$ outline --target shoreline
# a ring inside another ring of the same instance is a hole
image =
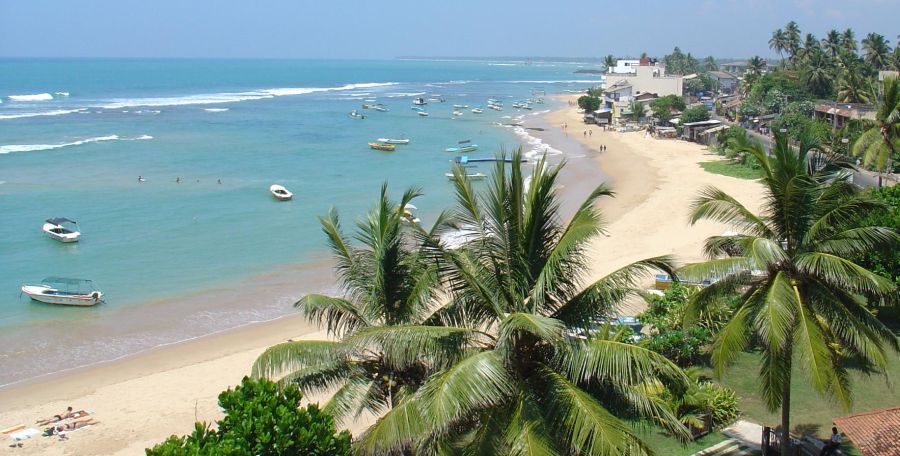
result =
[[[91,411],[101,424],[76,433],[67,442],[38,436],[25,441],[21,454],[142,454],[144,448],[160,442],[170,435],[189,433],[195,420],[211,422],[221,416],[216,401],[219,392],[238,383],[243,376],[249,374],[252,362],[267,347],[291,338],[325,339],[325,332],[307,323],[300,314],[292,314],[268,322],[256,323],[149,350],[114,361],[79,368],[48,378],[0,389],[0,403],[6,405],[0,413],[0,427],[31,423],[71,406]],[[617,197],[601,200],[600,207],[606,221],[606,236],[600,236],[589,248],[591,266],[584,279],[593,280],[632,261],[662,254],[677,254],[681,261],[699,260],[703,238],[723,231],[722,224],[706,223],[689,227],[684,213],[700,185],[713,184],[743,200],[755,192],[757,183],[706,173],[696,163],[710,159],[696,143],[641,138],[642,133],[622,134],[602,131],[593,126],[592,136],[581,136],[586,127],[573,107],[564,105],[538,117],[551,128],[529,134],[556,148],[556,142],[579,143],[584,156],[567,159],[565,202],[579,201],[579,194],[600,183],[598,179],[610,182]],[[365,428],[371,416],[345,427],[356,433]],[[607,152],[597,152],[597,145],[607,145]],[[568,122],[568,134],[557,127]],[[557,97],[564,102],[578,95]],[[589,162],[587,167],[579,165],[582,160]]]

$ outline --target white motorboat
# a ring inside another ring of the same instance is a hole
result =
[[[382,104],[376,104],[372,106],[371,105],[371,109],[381,112],[388,112],[389,110],[387,107]]]
[[[473,108],[471,111],[472,113],[477,114],[481,114],[484,112],[483,109],[479,108]]]
[[[388,144],[405,145],[409,144],[410,140],[408,139],[402,139],[382,138],[378,138],[377,141],[383,143]]]
[[[454,103],[453,108],[458,109],[466,109],[470,106],[463,104],[455,104]]]
[[[67,243],[76,242],[80,239],[81,233],[77,223],[73,220],[61,217],[53,217],[46,220],[42,228],[42,230],[47,236],[60,242]]]
[[[428,103],[427,102],[424,98],[420,97],[416,97],[418,98],[413,99],[412,103],[418,106],[425,105]]]
[[[360,113],[356,110],[352,110],[349,114],[348,113],[349,117],[356,119],[365,119],[365,115],[364,115]]]
[[[425,117],[429,116],[428,112],[424,111],[417,111],[417,114],[420,116]]]
[[[502,111],[503,109],[501,106],[493,104],[489,104],[488,107],[491,109],[498,111]]]
[[[469,180],[483,180],[486,178],[486,174],[478,172],[479,173],[466,174],[465,177]],[[445,175],[449,180],[454,181],[457,179],[453,173],[445,173]]]
[[[450,147],[445,149],[446,152],[457,153],[463,153],[472,152],[478,150],[478,144],[469,144],[467,145],[463,145],[456,147]]]
[[[74,306],[92,306],[102,302],[103,294],[91,280],[83,279],[75,279],[56,277],[49,277],[42,280],[40,284],[23,284],[21,292],[27,295],[33,300],[50,304]]]
[[[462,116],[463,114],[463,112],[458,110],[454,110],[453,112],[452,110],[452,115],[455,116]]]
[[[273,197],[280,201],[287,201],[292,199],[293,193],[288,190],[283,186],[276,184],[270,186],[269,190]]]

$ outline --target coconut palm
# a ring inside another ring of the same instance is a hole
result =
[[[822,48],[830,55],[831,59],[837,59],[838,54],[841,52],[841,34],[836,30],[832,29],[827,32],[826,37],[822,39]]]
[[[603,65],[606,71],[609,72],[616,66],[616,57],[611,54],[606,56],[605,56],[603,60]]]
[[[575,212],[569,223],[562,223],[556,180],[562,166],[549,166],[542,159],[534,167],[529,184],[524,176],[519,152],[515,152],[510,166],[499,163],[487,188],[478,195],[459,167],[454,170],[458,208],[451,219],[469,234],[469,242],[461,248],[446,251],[442,267],[451,299],[437,312],[432,326],[416,328],[425,331],[445,331],[448,327],[466,331],[464,343],[454,346],[459,360],[430,377],[418,391],[382,417],[361,436],[357,449],[364,454],[384,454],[404,451],[415,454],[449,453],[503,455],[546,454],[642,455],[652,453],[621,418],[625,416],[644,416],[663,424],[683,438],[688,432],[666,406],[646,394],[641,386],[656,380],[682,391],[689,383],[684,373],[664,357],[622,340],[622,334],[610,330],[608,325],[591,330],[599,319],[610,317],[614,306],[630,293],[637,277],[651,267],[669,269],[669,259],[660,257],[631,264],[585,287],[582,282],[588,264],[584,248],[603,231],[600,213],[593,207],[598,198],[612,194],[604,185],[595,189]],[[395,340],[399,358],[433,351],[436,343],[407,327],[398,327],[373,335],[373,340]]]
[[[858,49],[854,31],[851,28],[847,28],[841,35],[841,45],[842,49],[849,53],[855,54]]]
[[[337,213],[333,210],[320,220],[336,261],[335,271],[344,296],[338,298],[310,293],[295,304],[310,322],[324,325],[336,341],[291,341],[271,347],[258,357],[253,367],[253,377],[280,378],[279,384],[294,383],[305,392],[337,391],[324,407],[339,420],[367,411],[381,413],[390,408],[420,385],[435,366],[435,360],[419,360],[401,365],[392,364],[386,357],[384,348],[359,343],[359,333],[389,325],[415,324],[423,319],[439,285],[436,268],[428,255],[428,246],[433,233],[426,233],[411,222],[405,208],[419,193],[414,188],[405,192],[398,205],[387,198],[387,187],[383,186],[375,208],[358,224],[354,238],[363,245],[356,247],[342,231]]]
[[[827,57],[822,50],[816,49],[805,57],[806,63],[801,74],[803,81],[812,93],[823,97],[829,95],[831,92],[833,80],[833,74],[832,69]]]
[[[837,86],[837,100],[841,103],[872,103],[875,98],[871,82],[859,71],[852,69],[845,69],[841,71]]]
[[[886,39],[882,35],[875,33],[870,33],[862,41],[862,45],[865,52],[865,61],[878,70],[884,69],[890,67],[891,49]]]
[[[876,169],[889,172],[893,172],[893,159],[900,149],[900,81],[895,77],[886,77],[883,82],[883,92],[881,98],[876,107],[875,120],[866,122],[866,129],[851,147],[854,155],[862,157],[866,166],[874,164]],[[882,181],[879,177],[879,186]]]
[[[882,205],[842,178],[844,171],[833,171],[836,164],[818,151],[821,138],[808,131],[799,136],[796,152],[789,144],[786,135],[777,133],[770,157],[759,141],[739,141],[731,146],[752,155],[763,169],[764,201],[761,214],[754,214],[734,198],[715,188],[705,188],[692,205],[691,223],[709,219],[734,225],[742,234],[707,238],[704,249],[710,260],[684,267],[679,273],[686,278],[719,278],[714,284],[697,292],[688,302],[685,319],[688,325],[721,295],[742,293],[739,307],[714,340],[711,350],[712,364],[719,375],[754,339],[762,352],[759,380],[761,395],[771,412],[781,408],[783,433],[790,429],[790,383],[795,366],[806,373],[815,389],[849,406],[851,395],[845,360],[853,359],[876,371],[884,371],[887,347],[900,352],[897,337],[866,309],[866,302],[897,298],[893,283],[847,259],[874,249],[888,247],[899,239],[893,229],[878,227],[856,227],[854,221]],[[782,455],[789,455],[790,439],[783,439]]]
[[[774,31],[768,43],[771,50],[773,50],[779,54],[779,59],[781,60],[782,68],[784,68],[785,62],[783,56],[783,52],[787,50],[788,42],[787,34],[780,28]]]
[[[801,33],[798,25],[794,21],[790,21],[786,26],[784,30],[785,36],[785,50],[787,50],[789,54],[789,59],[792,63],[796,63],[795,59],[801,47]]]
[[[632,119],[636,122],[640,122],[640,119],[644,117],[645,107],[641,102],[637,101],[632,101],[629,105],[629,109],[631,112]]]
[[[718,65],[715,58],[713,56],[709,56],[704,59],[703,63],[703,67],[705,71],[714,71],[718,70]]]
[[[807,33],[802,47],[798,49],[796,56],[800,62],[807,63],[817,54],[821,53],[821,46],[819,42],[812,33]]]

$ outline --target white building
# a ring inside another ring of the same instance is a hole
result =
[[[607,73],[610,74],[633,74],[636,72],[634,68],[640,65],[640,60],[634,59],[635,60],[627,59],[620,59],[616,61],[616,66],[608,68]]]
[[[654,65],[646,64],[634,66],[634,74],[606,74],[607,85],[604,91],[608,97],[618,101],[629,101],[634,97],[647,93],[653,93],[660,97],[671,95],[683,96],[683,77],[679,75],[671,76],[665,74],[665,67],[661,65]]]

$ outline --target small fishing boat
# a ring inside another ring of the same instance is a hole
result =
[[[413,106],[412,105],[411,110],[418,111],[423,111],[423,108],[417,106]]]
[[[457,153],[463,153],[472,152],[478,150],[478,144],[470,144],[464,146],[454,147],[450,147],[445,149],[446,152]]]
[[[424,111],[419,111],[416,113],[420,116],[425,117],[429,116],[428,112]]]
[[[446,101],[441,95],[437,95],[435,94],[428,98],[427,101],[432,102],[442,103]]]
[[[408,139],[404,139],[382,138],[378,138],[377,140],[378,142],[388,144],[405,145],[409,144],[410,140]]]
[[[488,108],[492,109],[496,111],[501,111],[504,109],[500,106],[495,104],[490,104],[489,103]]]
[[[453,108],[458,109],[465,109],[469,108],[469,106],[464,104],[455,104],[454,103]]]
[[[471,112],[475,114],[481,114],[484,112],[483,109],[479,108],[474,108],[470,110],[472,111]]]
[[[361,105],[362,109],[369,109],[373,107],[373,105],[366,103],[364,103]]]
[[[49,237],[60,242],[67,243],[76,242],[80,239],[81,233],[77,223],[73,220],[61,217],[55,217],[47,219],[42,227],[42,231]]]
[[[376,142],[369,142],[368,144],[371,149],[385,151],[394,151],[397,147],[393,144],[391,144]]]
[[[47,277],[38,284],[22,284],[21,292],[27,295],[33,300],[50,304],[77,306],[92,306],[102,302],[103,294],[91,280],[56,277]]]
[[[365,115],[364,115],[360,113],[356,110],[352,110],[349,114],[348,113],[349,117],[356,119],[365,119]]]
[[[531,110],[533,109],[529,104],[525,103],[526,104],[522,104],[520,108],[523,109],[527,110]]]
[[[502,104],[502,101],[492,98],[490,98],[486,101],[490,104]]]
[[[458,110],[454,110],[453,112],[452,110],[452,115],[455,116],[462,116],[463,114],[463,112]]]
[[[389,110],[387,107],[382,104],[376,104],[371,106],[371,109],[381,112],[388,112]]]
[[[288,201],[292,199],[293,193],[288,190],[283,186],[276,184],[270,186],[269,190],[273,197],[280,201]]]
[[[413,104],[419,106],[428,104],[427,103],[427,102],[424,98],[420,97],[416,97],[418,98],[414,98],[412,102]]]
[[[465,175],[467,179],[472,180],[484,180],[487,176],[483,173],[477,172],[479,173],[465,174]],[[445,175],[449,180],[454,181],[456,180],[455,174],[451,173],[445,173]]]
[[[413,224],[420,224],[420,219],[415,215],[415,211],[417,211],[417,207],[411,204],[407,203],[404,207],[402,217],[402,221]]]

